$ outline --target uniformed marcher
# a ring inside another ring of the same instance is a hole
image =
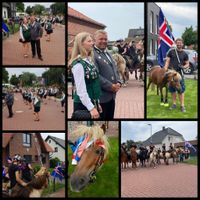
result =
[[[100,117],[99,112],[101,112],[101,108],[99,103],[99,99],[101,94],[101,91],[99,79],[99,74],[97,69],[93,61],[93,52],[92,54],[93,46],[93,40],[90,34],[85,32],[83,32],[78,34],[75,38],[74,44],[72,52],[71,59],[69,63],[72,67],[72,71],[75,85],[74,102],[74,112],[77,111],[82,110],[86,110],[90,112],[91,118],[98,118]]]
[[[117,68],[115,63],[110,54],[106,51],[108,39],[107,33],[103,30],[98,30],[94,35],[95,42],[94,49],[94,61],[99,71],[100,84],[101,86],[102,94],[100,98],[100,103],[103,111],[101,114],[101,119],[109,119],[109,120],[114,118],[115,104],[116,93],[118,92],[121,86],[121,83],[119,75],[117,71]]]

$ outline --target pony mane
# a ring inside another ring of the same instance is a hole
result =
[[[105,146],[105,154],[104,159],[108,154],[110,146],[109,145],[107,136],[105,135],[103,130],[102,129],[99,125],[97,125],[90,127],[83,125],[81,125],[77,127],[71,134],[75,140],[86,133],[87,133],[90,139],[89,140],[89,141],[94,140],[100,139],[103,143]]]
[[[179,80],[183,79],[182,78],[179,72],[176,71],[172,69],[169,69],[166,73],[166,74],[170,73],[168,74],[172,73],[173,75],[175,72],[178,79]]]

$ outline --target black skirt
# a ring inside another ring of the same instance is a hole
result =
[[[40,107],[36,106],[38,107],[34,107],[34,112],[38,113],[39,111],[40,113]]]

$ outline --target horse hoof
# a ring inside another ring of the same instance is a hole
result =
[[[159,104],[162,106],[165,104],[163,102]]]
[[[169,107],[169,103],[165,103],[164,106],[165,107]]]

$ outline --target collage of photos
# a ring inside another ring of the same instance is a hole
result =
[[[198,198],[198,67],[198,2],[72,2],[41,2],[2,2],[2,123],[1,130],[2,154],[1,158],[2,172],[2,198],[113,198],[117,199],[130,198]]]

